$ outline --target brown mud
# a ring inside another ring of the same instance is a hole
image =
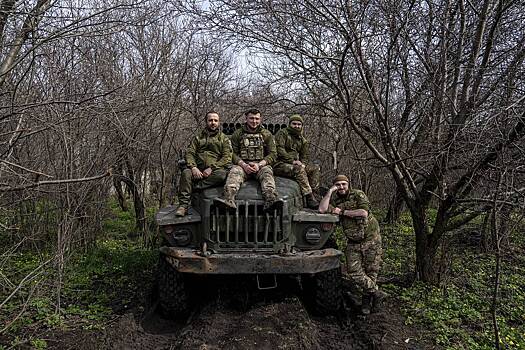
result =
[[[47,340],[49,349],[199,349],[203,350],[220,349],[387,349],[434,349],[430,341],[421,338],[424,333],[405,324],[394,297],[389,298],[380,309],[366,317],[360,316],[353,306],[353,300],[345,290],[345,306],[339,315],[323,317],[312,315],[302,301],[297,279],[279,280],[279,287],[272,290],[257,290],[255,281],[251,278],[240,279],[230,278],[218,282],[198,281],[198,289],[192,292],[196,300],[191,315],[183,320],[166,319],[159,310],[153,291],[143,305],[117,316],[105,325],[104,330],[69,330],[48,335]]]

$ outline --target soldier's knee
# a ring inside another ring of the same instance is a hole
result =
[[[359,261],[347,261],[347,269],[349,274],[354,274],[358,273],[362,270],[361,265]]]
[[[231,168],[231,169],[229,173],[231,175],[242,176],[244,172],[244,171],[241,166],[235,165]]]
[[[293,174],[297,177],[298,176],[302,175],[306,175],[306,173],[304,169],[301,165],[294,165],[292,169]]]
[[[224,180],[226,179],[228,175],[228,171],[224,169],[217,169],[212,172],[212,176],[213,175],[220,179]]]
[[[259,169],[260,176],[273,176],[273,170],[271,166],[267,165],[266,165]]]
[[[184,169],[181,174],[181,182],[185,182],[188,183],[192,181],[192,174],[191,169]]]

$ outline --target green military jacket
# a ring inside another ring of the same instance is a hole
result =
[[[346,236],[350,242],[358,242],[376,239],[379,235],[379,225],[377,221],[370,211],[370,204],[367,197],[363,191],[355,189],[349,189],[347,195],[342,197],[335,192],[331,195],[328,211],[331,212],[337,207],[343,210],[350,210],[363,209],[368,212],[368,216],[366,219],[362,218],[352,218],[340,215],[340,221]]]
[[[237,129],[231,136],[231,140],[233,152],[233,163],[237,165],[240,160],[247,162],[252,161],[260,161],[265,160],[269,166],[275,162],[277,153],[275,141],[273,135],[266,129],[260,126],[254,131],[252,132],[248,130],[246,124],[241,128]]]
[[[209,167],[213,170],[225,168],[231,164],[232,158],[232,150],[231,143],[228,137],[220,131],[214,134],[210,134],[206,128],[201,133],[195,136],[192,140],[186,152],[186,162],[188,168],[196,167],[203,170]]]
[[[276,164],[284,163],[291,164],[297,159],[306,165],[309,160],[309,143],[302,134],[296,135],[290,127],[287,128],[279,130],[275,137],[277,149],[277,160]]]

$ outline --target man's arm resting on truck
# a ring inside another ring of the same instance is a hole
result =
[[[364,209],[356,209],[352,210],[348,209],[344,209],[337,207],[330,208],[330,200],[333,193],[337,190],[337,186],[332,186],[323,198],[320,203],[319,208],[319,213],[328,213],[350,217],[359,217],[368,218],[368,211]]]
[[[327,213],[329,212],[330,200],[333,193],[333,192],[337,190],[338,189],[334,186],[332,186],[325,195],[322,199],[319,206],[319,209],[318,209],[320,213]],[[332,211],[333,214],[339,214]],[[340,210],[339,208],[335,208],[335,209],[339,209]]]

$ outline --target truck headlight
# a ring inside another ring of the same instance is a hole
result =
[[[190,230],[188,229],[176,229],[172,234],[172,238],[175,242],[177,246],[185,246],[189,244],[191,242],[192,238],[192,234]]]
[[[308,243],[313,244],[317,244],[320,242],[321,238],[321,233],[319,229],[315,227],[310,227],[305,230],[305,239]]]

